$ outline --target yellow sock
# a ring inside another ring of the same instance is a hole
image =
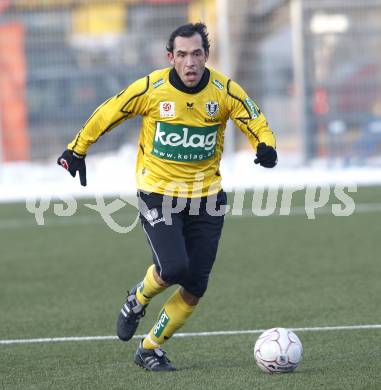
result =
[[[168,339],[185,323],[187,319],[192,313],[196,307],[196,305],[189,305],[185,302],[180,293],[180,288],[175,291],[175,292],[165,303],[158,317],[157,321],[143,342],[143,348],[150,349],[158,348],[162,344]]]
[[[138,288],[136,294],[137,299],[142,305],[146,305],[150,302],[153,297],[161,292],[167,288],[167,287],[159,284],[155,279],[153,274],[155,267],[153,264],[148,269],[146,274],[142,282]]]

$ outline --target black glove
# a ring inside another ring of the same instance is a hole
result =
[[[255,164],[259,164],[264,167],[267,168],[272,168],[276,165],[278,160],[277,157],[277,153],[275,149],[271,146],[267,146],[264,142],[258,144],[257,151],[256,155],[257,157],[254,161]]]
[[[87,185],[86,175],[86,171],[85,156],[76,153],[70,150],[65,150],[61,156],[57,159],[57,164],[61,166],[68,171],[75,178],[77,170],[79,172],[80,182],[83,187]]]

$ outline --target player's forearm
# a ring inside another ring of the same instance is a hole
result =
[[[68,149],[82,155],[86,155],[89,148],[93,143],[97,141],[100,136],[104,133],[104,126],[102,126],[103,121],[97,116],[93,116],[83,127],[77,134],[73,141],[68,144]]]
[[[91,132],[84,128],[82,128],[78,133],[76,136],[67,146],[68,149],[73,151],[81,155],[86,155],[88,150],[92,143],[94,143],[98,138],[98,137],[91,134]]]
[[[262,128],[258,132],[259,143],[264,143],[269,146],[271,146],[274,148],[276,148],[276,140],[274,134],[271,129],[267,126],[266,126]]]
[[[98,140],[98,138],[122,122],[127,117],[126,113],[121,112],[118,104],[116,104],[116,98],[113,97],[98,107],[90,117],[82,128],[77,134],[73,141],[68,144],[68,149],[72,150],[79,154],[85,155],[92,144]]]
[[[265,117],[262,113],[260,117],[247,123],[247,134],[250,142],[254,149],[256,149],[259,143],[264,143],[269,146],[276,148],[276,140],[273,132],[269,126]]]

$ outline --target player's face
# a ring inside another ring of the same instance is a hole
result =
[[[201,79],[205,69],[205,64],[208,58],[202,45],[202,37],[197,33],[190,37],[183,37],[179,36],[174,39],[174,51],[168,53],[168,58],[172,66],[174,67],[183,83],[188,87],[193,87],[197,85]]]

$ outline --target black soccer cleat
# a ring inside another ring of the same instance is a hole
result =
[[[148,371],[156,371],[154,372],[163,371],[175,371],[176,369],[171,363],[166,354],[161,348],[151,349],[146,349],[142,347],[142,340],[135,354],[134,358],[134,362],[139,366],[144,369]]]
[[[145,309],[147,305],[143,305],[138,302],[136,296],[137,286],[135,286],[128,294],[125,302],[122,307],[117,320],[117,334],[120,340],[124,341],[128,341],[132,338],[135,333],[139,323],[139,321],[145,314]]]

